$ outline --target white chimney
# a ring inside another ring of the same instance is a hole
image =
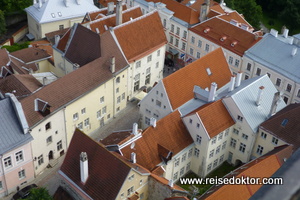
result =
[[[151,117],[150,120],[150,125],[153,126],[154,129],[156,126],[156,122],[157,120],[153,117]]]
[[[113,14],[114,12],[114,2],[109,2],[107,5],[107,10],[108,8],[107,13],[108,11],[107,15]]]
[[[37,0],[33,0],[33,4],[34,6],[37,2]]]
[[[168,183],[168,184],[170,187],[174,187],[174,183],[172,179],[170,179]]]
[[[38,111],[38,99],[34,99],[34,111]]]
[[[99,34],[100,34],[99,28],[96,28],[96,33]]]
[[[288,37],[289,29],[285,28],[283,31],[283,37],[286,38]]]
[[[238,72],[236,80],[235,87],[239,87],[241,83],[242,76],[242,72]]]
[[[264,86],[260,86],[259,89],[257,98],[256,103],[257,106],[259,106],[261,102],[262,98],[262,97]]]
[[[39,2],[39,8],[43,7],[42,6],[42,0],[39,0],[38,4]]]
[[[279,36],[278,35],[278,31],[274,30],[276,29],[271,29],[270,34],[274,36],[275,37]]]
[[[81,0],[76,0],[76,2],[79,6],[81,4]]]
[[[47,77],[43,77],[42,82],[43,80],[43,86],[47,85]]]
[[[236,79],[235,75],[232,75],[231,78],[229,88],[229,92],[233,90],[235,85],[235,79]]]
[[[87,153],[85,152],[81,152],[80,157],[80,172],[81,182],[84,183],[85,183],[88,177],[88,162]]]
[[[122,25],[122,0],[117,0],[116,7],[116,26],[120,25],[121,23]]]
[[[136,153],[132,152],[131,155],[131,161],[132,163],[136,163]]]
[[[216,92],[217,88],[217,84],[214,82],[210,84],[212,85],[211,86],[208,99],[208,102],[214,101],[215,99]]]
[[[69,0],[64,0],[65,6],[68,7],[69,5]]]
[[[138,133],[138,124],[136,123],[133,124],[133,129],[132,134],[137,135]]]
[[[294,56],[297,54],[297,47],[294,47],[292,50],[292,51],[291,55]]]
[[[55,35],[55,46],[57,47],[58,44],[60,40],[60,36],[59,35]]]
[[[110,58],[110,69],[111,73],[115,73],[115,57],[114,56]]]
[[[274,95],[273,100],[271,105],[270,114],[269,112],[269,117],[273,116],[276,112],[277,106],[280,100],[280,92],[276,92]]]

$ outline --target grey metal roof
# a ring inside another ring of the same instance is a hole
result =
[[[195,98],[192,99],[188,101],[184,104],[178,108],[179,111],[181,115],[181,117],[183,117],[195,110],[204,105],[208,103],[209,102],[201,100],[197,99],[193,99]]]
[[[249,58],[255,61],[284,76],[300,84],[300,48],[295,45],[289,44],[288,41],[291,41],[291,37],[285,38],[279,34],[277,38],[268,33],[257,43],[247,51],[246,51],[244,56]],[[293,48],[297,48],[297,52],[295,56],[292,55]]]
[[[33,139],[31,135],[29,133],[25,134],[23,134],[23,130],[13,106],[12,102],[11,102],[10,98],[6,98],[1,100],[0,101],[0,151],[0,155],[4,154],[5,153],[29,142]]]
[[[263,75],[265,76],[260,76],[242,81],[240,86],[235,89],[227,94],[227,96],[232,98],[244,117],[244,120],[246,120],[250,126],[253,132],[256,132],[259,125],[266,120],[269,116],[270,111],[274,96],[277,90],[267,75]],[[260,86],[264,86],[261,102],[259,106],[256,105],[256,102]],[[286,106],[286,105],[282,99],[277,106],[276,112],[280,110]],[[232,116],[235,118],[237,116]]]
[[[300,39],[300,33],[292,36],[295,37],[293,38]]]

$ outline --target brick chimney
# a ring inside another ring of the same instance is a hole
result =
[[[88,177],[88,162],[87,153],[85,152],[81,152],[80,157],[80,172],[81,182],[84,184],[86,181]]]
[[[121,23],[122,25],[122,0],[117,0],[116,7],[116,26],[120,25]]]

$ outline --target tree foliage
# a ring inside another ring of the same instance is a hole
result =
[[[28,48],[28,46],[30,43],[28,40],[27,42],[21,43],[22,44],[16,43],[10,46],[6,45],[2,46],[2,50],[4,48],[8,50],[10,52],[12,52],[20,50],[26,48]]]
[[[21,13],[25,11],[23,10],[27,7],[31,6],[33,1],[31,0],[0,0],[0,7],[2,11],[5,11],[5,15],[9,15],[17,13]]]
[[[30,191],[30,195],[24,200],[53,200],[53,199],[50,195],[47,189],[42,187],[38,187],[40,188],[32,188]]]
[[[5,20],[4,13],[1,9],[0,12],[0,35],[5,34],[7,30],[6,29],[6,25]]]

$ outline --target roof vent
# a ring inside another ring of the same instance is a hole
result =
[[[293,58],[297,53],[297,47],[294,47],[292,50],[291,56],[292,54]]]
[[[234,47],[237,43],[237,41],[235,41],[231,43],[231,46]]]
[[[220,42],[221,40],[222,42],[228,38],[225,36],[224,36],[220,38]]]
[[[212,75],[212,73],[209,67],[207,68],[206,69],[206,73],[207,71],[208,76]]]
[[[210,30],[210,28],[206,28],[205,30],[204,28],[204,33],[208,33]]]
[[[99,28],[96,28],[96,33],[99,34],[100,34]]]
[[[131,155],[131,161],[132,163],[136,163],[136,153],[132,152]]]

